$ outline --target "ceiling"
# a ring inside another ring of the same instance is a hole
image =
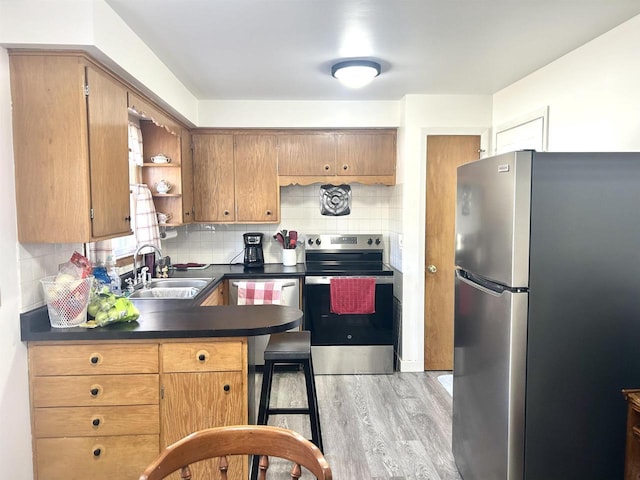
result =
[[[635,0],[105,0],[198,99],[255,100],[397,100],[408,94],[492,94],[640,13],[640,1]],[[346,89],[330,76],[331,64],[345,58],[368,58],[382,63],[382,73],[373,83],[359,90]]]

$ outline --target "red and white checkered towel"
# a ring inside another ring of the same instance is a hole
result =
[[[282,288],[282,283],[270,281],[268,282],[238,282],[238,305],[256,305],[277,304],[281,304]]]

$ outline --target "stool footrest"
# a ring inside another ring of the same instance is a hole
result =
[[[305,408],[270,408],[266,410],[267,415],[276,414],[309,414],[311,409]]]

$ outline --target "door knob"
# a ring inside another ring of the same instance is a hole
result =
[[[428,265],[427,270],[431,273],[436,273],[437,271],[437,270],[436,266],[431,264],[432,265]]]

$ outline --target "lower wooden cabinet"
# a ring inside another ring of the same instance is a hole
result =
[[[61,342],[57,344],[38,342],[29,344],[31,406],[34,456],[34,476],[35,480],[114,479],[137,479],[146,466],[156,457],[162,448],[197,430],[217,426],[248,423],[247,386],[247,342],[244,338],[229,339],[165,340],[153,342]],[[236,459],[243,464],[236,479],[248,477],[247,460]],[[216,468],[210,463],[197,466],[194,470],[198,479],[201,471]]]
[[[35,448],[37,453],[35,457],[35,471],[38,479],[84,479],[101,480],[128,479],[135,480],[146,467],[158,454],[158,435],[123,435],[122,436],[49,438],[35,439]]]
[[[228,285],[228,281],[226,280],[221,283],[210,293],[208,297],[204,299],[200,305],[203,306],[213,306],[228,305],[228,300],[227,293],[228,289],[225,287]]]

